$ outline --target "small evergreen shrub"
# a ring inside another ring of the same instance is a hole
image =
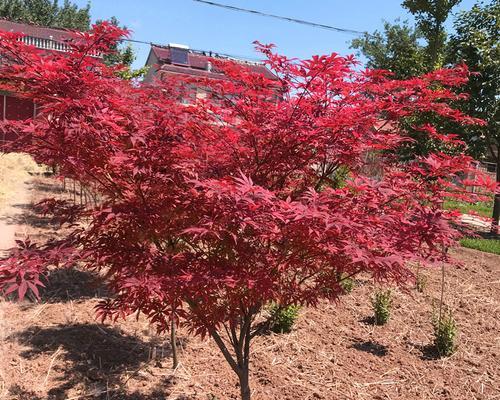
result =
[[[457,331],[456,323],[454,319],[451,311],[447,311],[441,315],[441,318],[435,316],[435,312],[433,317],[434,335],[434,345],[438,353],[441,357],[445,357],[449,356],[454,353],[456,346],[455,342]]]
[[[416,290],[420,293],[423,293],[427,285],[427,276],[422,274],[423,273],[418,273],[416,276],[416,281],[415,286]]]
[[[347,294],[351,293],[355,286],[355,282],[354,279],[350,278],[341,278],[340,283],[341,288],[343,289],[346,294]]]
[[[383,290],[377,291],[372,299],[372,307],[373,307],[375,323],[378,325],[383,325],[387,323],[390,317],[390,311],[392,303],[391,294],[391,290],[381,291]]]
[[[272,318],[271,330],[276,333],[287,333],[291,332],[293,326],[299,315],[300,306],[291,305],[286,307],[282,307],[274,302],[270,308],[270,312],[273,317]]]

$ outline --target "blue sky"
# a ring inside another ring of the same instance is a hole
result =
[[[133,31],[132,38],[161,44],[176,43],[186,44],[195,49],[208,50],[253,59],[257,57],[252,44],[254,40],[276,44],[280,53],[293,57],[305,58],[315,54],[324,54],[334,52],[345,54],[353,53],[348,43],[353,37],[352,35],[304,26],[274,19],[246,14],[197,3],[191,0],[93,0],[90,5],[93,19],[104,19],[115,16]],[[302,19],[349,29],[371,32],[382,27],[382,20],[393,21],[397,18],[413,20],[400,5],[401,0],[213,0],[221,3],[259,10],[264,12]],[[146,45],[133,45],[137,53],[136,67],[143,66],[150,48]],[[471,9],[476,0],[464,0],[455,10]],[[87,4],[87,0],[72,0],[80,6]]]

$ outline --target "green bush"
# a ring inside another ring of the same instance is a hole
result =
[[[272,316],[271,330],[276,333],[287,333],[291,332],[293,326],[299,315],[300,306],[291,305],[286,307],[282,307],[275,303],[273,303],[270,308],[270,312]]]
[[[350,278],[344,278],[341,278],[340,283],[341,288],[343,289],[346,294],[351,293],[355,286],[355,282],[354,279]]]
[[[351,293],[355,286],[355,280],[351,277],[345,273],[337,272],[336,275],[337,281],[339,285],[345,294]]]
[[[374,314],[375,323],[378,325],[383,325],[387,323],[390,317],[390,311],[392,303],[391,294],[391,290],[381,291],[377,291],[372,299],[372,303]]]
[[[416,281],[415,286],[416,290],[420,293],[423,293],[427,284],[427,276],[419,272],[416,276]]]
[[[457,331],[456,323],[450,310],[441,316],[441,318],[434,316],[433,315],[434,338],[434,345],[439,355],[442,357],[450,356],[455,351],[456,347],[455,342]]]

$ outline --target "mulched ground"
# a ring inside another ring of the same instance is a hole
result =
[[[395,290],[392,315],[388,325],[380,327],[372,324],[370,297],[375,288],[367,282],[359,281],[356,288],[338,304],[323,303],[316,309],[303,309],[292,334],[270,334],[256,338],[252,348],[251,383],[255,400],[305,399],[500,399],[500,256],[460,248],[455,256],[463,262],[463,267],[448,267],[445,302],[453,310],[459,328],[457,352],[449,358],[437,359],[432,347],[432,305],[439,299],[440,270],[428,270],[424,272],[428,279],[424,294],[412,288],[406,292]],[[106,399],[127,400],[158,399],[238,399],[237,380],[212,342],[188,336],[182,328],[179,333],[181,366],[173,372],[171,368],[170,349],[167,339],[158,336],[143,318],[104,325],[95,322],[93,307],[105,293],[93,276],[84,271],[55,271],[41,302],[0,302],[0,399],[38,400],[45,399]],[[23,231],[40,238],[56,233],[54,227],[33,215],[28,203],[24,209],[25,217],[17,222]],[[37,200],[60,187],[48,178],[38,177],[30,185],[32,199]]]

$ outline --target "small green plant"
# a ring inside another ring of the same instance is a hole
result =
[[[447,311],[437,315],[434,311],[433,316],[434,338],[434,345],[438,353],[442,357],[447,357],[454,353],[456,346],[455,342],[457,331],[456,323],[453,317],[451,310]]]
[[[351,293],[355,286],[355,282],[353,278],[345,273],[338,272],[337,271],[336,276],[338,283],[342,289],[345,294]]]
[[[345,278],[341,278],[340,283],[341,288],[343,289],[346,294],[351,293],[355,286],[355,280],[349,277],[343,277]]]
[[[419,293],[423,293],[427,285],[427,280],[428,280],[427,276],[423,274],[420,272],[418,272],[416,276],[415,288]]]
[[[273,303],[270,308],[270,312],[272,316],[271,330],[276,333],[287,333],[291,332],[293,326],[299,315],[300,306],[291,305],[286,307],[283,307],[275,303]]]
[[[374,314],[375,323],[378,325],[383,325],[387,323],[390,317],[390,311],[392,303],[391,292],[390,290],[382,291],[382,290],[377,291],[372,299],[372,303]]]

